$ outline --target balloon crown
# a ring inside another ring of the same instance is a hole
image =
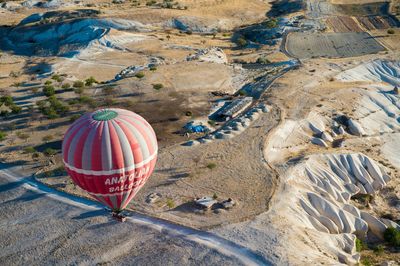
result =
[[[101,121],[107,121],[113,119],[118,116],[118,113],[112,110],[106,109],[102,109],[95,112],[92,117],[94,120]]]

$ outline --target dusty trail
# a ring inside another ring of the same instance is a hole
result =
[[[7,247],[0,252],[0,262],[9,265],[22,264],[32,261],[33,255],[38,263],[51,263],[56,261],[68,264],[84,263],[90,261],[99,263],[106,262],[113,264],[149,263],[154,264],[197,264],[201,262],[207,264],[250,265],[270,265],[268,261],[253,251],[210,233],[196,230],[135,213],[130,213],[126,223],[120,223],[109,219],[103,207],[92,201],[60,192],[26,178],[21,178],[17,172],[18,168],[11,168],[3,167],[0,171],[1,175],[0,184],[0,191],[1,211],[4,215],[0,219],[0,238],[1,246]]]

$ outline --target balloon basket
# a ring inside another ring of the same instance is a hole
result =
[[[121,214],[116,212],[112,212],[112,217],[116,220],[120,222],[125,222],[127,217]]]

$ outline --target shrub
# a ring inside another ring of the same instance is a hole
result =
[[[387,32],[389,34],[394,34],[395,33],[394,29],[388,29]]]
[[[359,252],[360,252],[365,249],[365,245],[362,240],[361,240],[358,238],[356,238],[355,243],[356,247],[356,251]]]
[[[270,29],[273,28],[277,27],[277,19],[273,18],[274,19],[271,19],[263,23],[265,27],[270,28]]]
[[[76,88],[83,88],[85,84],[81,81],[77,80],[79,81],[75,81],[73,84],[73,87]]]
[[[70,117],[70,122],[73,122],[80,118],[82,116],[79,114],[75,114]]]
[[[0,141],[6,140],[5,139],[7,135],[5,132],[1,131],[0,132]]]
[[[240,90],[239,93],[240,96],[246,96],[247,94],[248,93],[244,90]]]
[[[43,137],[42,140],[43,141],[47,143],[52,140],[54,139],[53,135],[47,135]]]
[[[14,104],[15,105],[13,105],[10,107],[11,111],[13,114],[17,114],[21,112],[22,110],[23,109],[19,106]]]
[[[85,85],[87,86],[91,86],[95,83],[99,83],[98,82],[93,76],[90,77],[85,80]]]
[[[208,123],[209,125],[214,126],[216,125],[216,122],[213,120],[209,120]]]
[[[162,89],[164,87],[163,84],[153,84],[153,89],[158,90]]]
[[[44,151],[44,153],[45,155],[50,157],[51,156],[55,155],[57,152],[55,149],[50,148],[46,148]]]
[[[12,97],[8,95],[4,96],[3,95],[0,99],[0,105],[1,107],[4,103],[5,106],[10,106],[14,105],[14,102]]]
[[[270,64],[271,62],[265,57],[259,57],[256,62],[259,64]]]
[[[50,85],[47,85],[43,87],[43,92],[45,96],[49,97],[55,95],[55,89],[54,87]]]
[[[17,132],[16,134],[19,139],[26,140],[30,137],[29,136],[27,133],[20,132]]]
[[[211,170],[215,169],[217,166],[215,163],[208,163],[206,167]]]
[[[75,88],[74,91],[75,93],[81,95],[79,94],[83,94],[84,90],[84,87],[78,87],[80,88]]]
[[[66,90],[70,89],[71,86],[70,83],[65,83],[61,86],[62,88],[62,89]]]
[[[140,79],[144,77],[145,75],[143,72],[139,72],[135,74],[135,78],[136,77]]]
[[[40,157],[40,154],[38,152],[34,152],[32,155],[32,159],[36,159]]]
[[[383,245],[379,244],[381,245],[377,245],[374,249],[374,252],[379,255],[383,254],[385,250]]]
[[[167,198],[166,203],[169,209],[171,209],[175,207],[175,203],[173,199],[169,198]]]
[[[400,230],[397,229],[392,227],[390,227],[386,229],[384,233],[384,237],[385,241],[387,241],[391,246],[396,247],[400,247]]]
[[[148,69],[151,71],[156,71],[157,69],[157,67],[156,66],[152,66]]]
[[[218,196],[216,193],[214,193],[212,198],[215,200],[219,197]]]
[[[25,147],[24,149],[24,153],[32,153],[36,152],[36,149],[35,148],[30,146],[31,147]]]
[[[51,78],[56,81],[58,82],[62,82],[64,80],[60,75],[56,74],[51,77]]]
[[[50,80],[48,80],[43,84],[47,85],[47,86],[52,84],[52,81]]]
[[[243,47],[247,46],[247,41],[244,37],[240,37],[236,40],[238,41],[236,42],[239,47]]]

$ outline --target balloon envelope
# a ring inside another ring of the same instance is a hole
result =
[[[158,147],[155,133],[146,120],[137,114],[127,110],[119,109],[102,109],[84,115],[73,123],[64,136],[62,147],[63,161],[68,173],[76,184],[106,206],[115,211],[124,209],[147,180],[153,171],[156,161]]]

